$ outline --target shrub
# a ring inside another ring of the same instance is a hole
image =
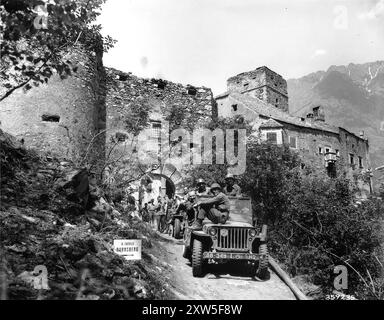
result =
[[[273,245],[271,249],[278,259],[286,264],[291,274],[310,274],[315,284],[321,285],[325,291],[333,289],[334,269],[335,265],[344,265],[348,268],[349,274],[348,280],[349,292],[361,297],[379,298],[377,285],[374,284],[374,279],[379,279],[382,273],[381,254],[381,246],[383,242],[382,229],[384,206],[383,202],[379,200],[368,200],[359,205],[354,204],[354,190],[349,181],[342,178],[336,179],[328,179],[310,175],[308,176],[299,176],[291,180],[287,180],[285,197],[287,205],[286,209],[275,223],[270,233],[270,241]]]

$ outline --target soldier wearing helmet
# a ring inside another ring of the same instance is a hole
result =
[[[240,197],[241,195],[241,189],[239,185],[235,183],[235,178],[232,174],[228,173],[225,179],[226,184],[223,191],[227,196],[233,196]]]
[[[208,187],[207,188],[206,183],[204,179],[200,178],[197,182],[196,195],[199,196],[205,195],[209,195],[210,191]]]
[[[195,206],[198,206],[198,214],[194,224],[192,227],[195,230],[201,230],[203,220],[207,217],[214,223],[220,223],[224,224],[228,220],[229,216],[229,200],[227,196],[222,192],[221,187],[218,183],[213,183],[211,187],[211,192],[213,193],[214,197],[202,200],[197,202]]]
[[[182,203],[186,201],[187,201],[188,197],[188,189],[189,188],[185,187],[184,186],[183,191],[181,194],[177,194],[175,195],[176,201],[177,206],[178,206]]]
[[[195,213],[194,206],[196,202],[196,192],[194,191],[190,191],[187,196],[187,198],[185,202],[181,203],[178,207],[176,211],[176,214],[180,214],[181,211],[183,211],[187,214],[188,220],[191,224],[195,217]]]
[[[196,192],[194,191],[190,191],[188,194],[188,200],[193,200],[193,202],[195,198],[196,200]]]

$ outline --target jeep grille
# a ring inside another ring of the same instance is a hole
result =
[[[218,230],[217,243],[217,249],[228,250],[242,250],[246,251],[248,248],[248,229],[244,228],[221,228]],[[227,230],[229,235],[223,236],[223,230]]]

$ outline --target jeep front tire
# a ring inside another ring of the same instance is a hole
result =
[[[193,244],[192,264],[192,273],[194,277],[202,277],[203,275],[203,244],[200,240],[196,239],[194,239]]]

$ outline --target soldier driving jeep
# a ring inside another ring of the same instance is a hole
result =
[[[197,212],[195,221],[191,227],[186,227],[183,233],[183,257],[190,260],[192,268],[192,273],[194,277],[202,277],[205,273],[205,269],[208,264],[223,264],[230,261],[238,263],[244,263],[251,268],[251,275],[261,279],[268,279],[268,251],[266,242],[267,230],[266,224],[261,227],[252,224],[253,214],[251,199],[247,197],[226,195],[221,187],[218,183],[213,183],[211,187],[211,195],[207,195],[197,196],[198,201],[194,206]],[[203,220],[207,217],[211,222],[206,221],[203,226]]]
[[[226,184],[223,191],[227,196],[233,196],[240,197],[241,195],[241,189],[239,185],[236,182],[234,175],[228,173],[226,177],[225,178],[225,182]]]
[[[214,196],[214,197],[202,200],[197,202],[194,206],[198,208],[198,212],[196,220],[192,227],[193,230],[202,230],[202,223],[205,218],[206,217],[214,223],[218,223],[225,224],[229,217],[229,200],[227,196],[222,192],[221,186],[217,183],[213,183],[210,189]]]
[[[204,179],[200,178],[197,182],[196,194],[199,196],[204,195],[209,195],[210,191],[210,190],[211,189],[207,188],[206,183]]]
[[[195,212],[194,208],[196,197],[196,193],[195,191],[191,191],[188,193],[188,197],[186,201],[181,203],[178,207],[176,211],[176,215],[177,215],[182,211],[183,211],[187,214],[188,220],[189,222],[194,220],[195,218]]]

